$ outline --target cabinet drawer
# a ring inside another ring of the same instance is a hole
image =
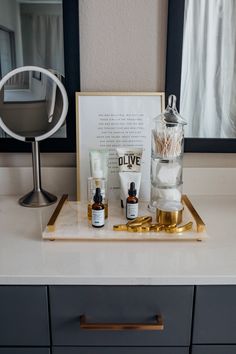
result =
[[[89,347],[72,348],[64,347],[56,347],[58,348],[53,348],[52,353],[53,354],[189,354],[189,348],[187,347],[177,347],[179,348],[170,347],[160,348],[162,347],[154,348],[149,348],[145,347],[139,348],[126,347],[121,348],[107,347],[97,347],[99,348]]]
[[[48,315],[47,292],[46,287],[30,286],[0,286],[0,346],[49,346],[49,324]]]
[[[52,334],[53,345],[91,346],[113,346],[188,346],[190,341],[193,289],[191,286],[102,286],[50,286]],[[160,330],[147,329],[147,324],[154,324],[156,315],[163,317],[164,329]],[[142,328],[128,329],[117,330],[117,324],[128,324],[126,323],[143,324]],[[80,321],[80,316],[85,316],[89,328],[82,328]],[[91,323],[95,324],[99,323],[103,327],[98,330],[91,327]],[[105,323],[114,324],[108,328],[104,329]]]
[[[50,349],[48,348],[0,348],[0,354],[50,354]]]
[[[198,286],[196,290],[196,297],[194,321],[193,343],[198,344],[236,344],[236,330],[235,332],[236,324],[236,286]]]
[[[192,350],[192,354],[235,354],[236,352],[236,346],[226,345],[203,345],[199,346],[195,345],[197,346],[193,346]]]

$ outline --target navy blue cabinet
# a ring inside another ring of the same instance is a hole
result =
[[[88,286],[0,286],[0,354],[170,354],[202,354],[236,354],[236,286]],[[157,320],[159,324],[158,328],[153,328]],[[190,331],[193,327],[192,340]],[[132,329],[126,328],[131,325]]]
[[[47,296],[47,290],[46,286],[0,286],[0,347],[9,346],[23,346],[27,347],[34,346],[38,347],[43,346],[45,347],[50,346],[49,327],[48,301]]]
[[[81,286],[49,286],[52,330],[52,339],[53,345],[60,346],[90,346],[91,342],[95,346],[143,346],[147,347],[152,346],[189,346],[191,329],[193,297],[193,292],[194,288],[190,286]],[[157,315],[162,317],[164,326],[163,330],[113,330],[86,328],[82,328],[79,317],[84,316],[88,322],[105,324],[109,322],[114,324],[121,323],[136,323],[147,324],[154,323]]]
[[[236,352],[236,346],[228,345],[197,345],[192,347],[192,354],[235,354]]]
[[[228,286],[197,286],[196,289],[193,335],[193,344],[236,344],[236,286]]]
[[[143,348],[122,347],[124,348],[104,347],[99,347],[95,348],[91,347],[74,348],[62,347],[58,348],[58,347],[53,349],[52,354],[189,354],[189,349],[187,348],[163,347],[153,348],[141,347]]]
[[[50,349],[48,348],[28,348],[24,347],[26,348],[0,348],[0,354],[50,354]]]

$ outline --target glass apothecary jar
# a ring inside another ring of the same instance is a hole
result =
[[[179,114],[176,107],[176,96],[170,95],[168,99],[168,104],[166,110],[160,115],[153,119],[151,159],[151,188],[150,207],[153,211],[158,208],[158,204],[163,204],[163,202],[174,201],[174,202],[181,203],[183,181],[182,181],[184,141],[184,126],[186,122]]]

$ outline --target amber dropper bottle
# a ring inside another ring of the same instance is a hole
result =
[[[105,208],[103,202],[102,204],[103,198],[101,194],[101,190],[100,188],[96,188],[96,190],[93,200],[94,198],[94,203],[92,206],[92,226],[98,228],[100,228],[104,226],[105,222]]]
[[[136,196],[137,192],[135,188],[135,183],[133,182],[130,183],[130,188],[128,191],[128,197],[126,200],[126,218],[129,220],[136,219],[134,218],[138,217],[138,199]]]

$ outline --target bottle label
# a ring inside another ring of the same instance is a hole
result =
[[[105,222],[105,210],[103,209],[101,210],[92,210],[92,225],[97,227],[104,226]]]
[[[127,218],[129,219],[133,219],[137,217],[138,217],[138,203],[130,204],[132,203],[127,203],[126,209],[127,211]]]

